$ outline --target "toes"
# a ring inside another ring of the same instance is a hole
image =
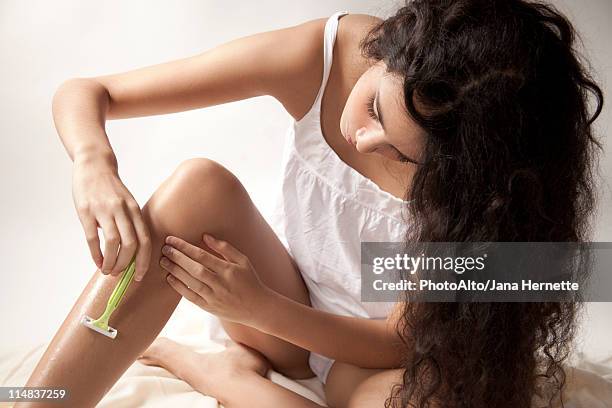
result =
[[[157,365],[157,362],[153,359],[150,358],[146,356],[139,356],[136,360],[145,365]]]
[[[169,352],[177,343],[167,338],[163,337],[159,337],[154,340],[144,352],[138,357],[138,361],[144,364],[150,365],[155,364],[159,364],[163,356]]]
[[[161,366],[161,361],[159,357],[156,353],[151,352],[147,349],[144,353],[137,358],[137,361],[145,365],[154,366]]]

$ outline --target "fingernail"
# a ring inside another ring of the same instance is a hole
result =
[[[215,240],[211,235],[205,234],[204,233],[204,237],[206,241],[206,242],[210,243],[214,243],[215,241]]]
[[[136,275],[134,278],[135,281],[141,281],[142,277],[141,275]]]

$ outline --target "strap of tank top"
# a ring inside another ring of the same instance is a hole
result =
[[[315,101],[316,106],[320,106],[321,100],[330,74],[333,57],[333,49],[335,42],[337,31],[339,18],[349,12],[347,11],[339,11],[330,16],[326,23],[324,31],[324,54],[323,79]]]

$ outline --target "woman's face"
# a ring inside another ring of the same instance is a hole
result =
[[[407,114],[404,104],[402,83],[399,77],[386,73],[386,64],[380,61],[364,72],[350,93],[340,119],[340,126],[341,132],[347,141],[354,145],[358,152],[363,153],[375,152],[396,161],[419,162],[424,136],[424,132]]]

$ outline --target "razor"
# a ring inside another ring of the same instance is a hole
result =
[[[130,263],[125,269],[121,278],[114,289],[109,298],[105,309],[102,315],[98,319],[94,319],[86,315],[82,316],[81,323],[90,329],[113,339],[117,336],[118,331],[110,326],[109,325],[109,320],[111,315],[118,306],[134,276],[135,266],[135,257],[133,257]]]

